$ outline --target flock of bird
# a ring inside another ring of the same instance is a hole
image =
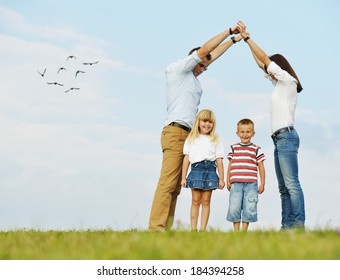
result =
[[[50,81],[52,82],[47,82],[48,85],[53,85],[63,87],[64,85],[65,84],[58,81]],[[89,66],[99,63],[99,61],[96,61],[92,62],[82,62],[82,65]],[[83,74],[86,73],[85,71],[81,70],[76,70],[74,76],[75,80],[79,74]],[[65,89],[65,93],[76,90],[80,90],[80,88],[78,87],[69,87],[66,91]],[[45,77],[47,71],[46,67],[41,73],[38,69],[38,73],[41,77]],[[71,55],[67,57],[66,61],[71,60],[76,60],[77,58],[76,56],[72,55]],[[62,71],[66,71],[68,70],[64,67],[60,67],[57,71],[56,73],[57,75]]]

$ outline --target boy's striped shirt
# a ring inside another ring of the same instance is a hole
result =
[[[244,183],[252,183],[258,181],[258,162],[265,160],[265,156],[260,147],[252,143],[246,145],[239,143],[230,146],[231,150],[228,155],[228,157],[231,161],[230,178],[230,182],[233,183],[237,182]]]

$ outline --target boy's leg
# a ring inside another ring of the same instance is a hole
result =
[[[243,209],[242,218],[242,222],[245,223],[249,223],[256,222],[257,220],[257,213],[258,193],[258,186],[257,182],[253,182],[255,183],[246,183],[244,187]]]
[[[229,194],[229,204],[227,216],[227,221],[232,222],[234,227],[234,231],[238,231],[240,227],[241,216],[242,210],[243,190],[243,184],[241,183],[233,183]]]
[[[240,230],[240,222],[234,222],[233,225],[234,231],[237,232]]]
[[[249,224],[248,222],[242,222],[242,231],[243,231],[247,232]]]

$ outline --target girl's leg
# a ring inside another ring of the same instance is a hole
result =
[[[200,231],[205,231],[207,226],[210,213],[210,204],[212,192],[212,190],[208,190],[210,191],[203,191],[202,194],[202,205],[201,222],[201,226]]]
[[[191,230],[197,230],[197,226],[199,213],[199,209],[202,202],[202,191],[194,189],[192,189],[192,200],[190,216]]]

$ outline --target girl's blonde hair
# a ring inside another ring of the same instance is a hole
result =
[[[218,135],[216,135],[215,130],[216,125],[216,121],[214,113],[210,110],[206,109],[202,109],[197,115],[191,131],[188,136],[188,139],[191,144],[198,136],[199,138],[200,132],[199,125],[200,121],[208,121],[212,123],[213,125],[213,127],[209,134],[210,137],[212,142],[217,142],[218,138]]]

